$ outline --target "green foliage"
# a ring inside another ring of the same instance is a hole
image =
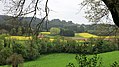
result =
[[[52,27],[50,30],[51,35],[58,35],[60,33],[60,29],[58,28]]]
[[[117,44],[113,43],[113,41],[108,41],[108,40],[107,41],[103,39],[95,39],[94,41],[90,41],[91,44],[93,44],[93,51],[94,53],[102,53],[102,52],[114,51],[114,50],[117,50],[118,48]],[[96,41],[94,42],[94,41]],[[112,45],[113,44],[113,45]]]
[[[119,67],[119,63],[117,63],[116,61],[109,66],[111,67]]]
[[[33,60],[37,58],[39,58],[37,57],[41,55],[40,54],[58,53],[73,53],[84,54],[88,54],[101,53],[110,51],[117,50],[118,45],[111,41],[106,41],[102,39],[98,39],[90,38],[88,41],[84,42],[78,42],[75,40],[67,38],[67,39],[65,38],[64,40],[64,37],[59,36],[55,36],[53,41],[49,41],[51,40],[48,38],[44,38],[40,39],[34,38],[32,40],[22,41],[24,43],[19,42],[21,41],[13,40],[5,40],[4,43],[2,43],[4,47],[3,49],[2,47],[1,50],[2,52],[5,47],[6,48],[12,49],[11,50],[11,52],[19,54],[21,54],[25,60]],[[6,43],[6,47],[5,45]],[[113,44],[115,45],[112,45]],[[1,63],[2,65],[2,62]]]
[[[1,41],[0,39],[0,52],[3,48],[2,39]]]
[[[7,34],[1,34],[0,36],[0,40],[5,39],[5,37],[10,36]]]
[[[68,39],[66,44],[65,47],[65,51],[68,53],[76,53],[77,51],[76,50],[77,44],[75,40],[72,40]]]
[[[72,63],[68,63],[70,64],[66,65],[66,67],[74,67],[76,66]]]
[[[0,51],[0,65],[2,65],[6,64],[6,60],[12,53],[12,49],[10,48],[6,48],[8,47],[4,48]]]
[[[22,65],[24,60],[21,54],[13,53],[15,54],[13,54],[9,57],[8,57],[6,61],[7,61],[8,64],[12,65],[12,67],[18,67],[20,63],[21,64],[22,62]],[[20,66],[20,67],[24,67],[22,66],[24,65]]]
[[[18,35],[22,35],[22,34],[23,30],[22,32],[22,27],[18,27],[17,34]]]
[[[12,28],[10,32],[11,35],[16,35],[16,28]]]
[[[16,42],[12,43],[13,54],[14,53],[21,54],[25,59],[27,55],[27,47],[25,47],[25,45],[18,43],[14,43]]]
[[[75,35],[74,31],[67,29],[61,29],[60,35],[63,36],[67,36],[74,37]]]
[[[74,64],[76,66],[74,67],[78,67],[78,64],[76,60],[75,61],[76,54],[66,53],[53,53],[51,54],[44,54],[39,57],[34,61],[30,61],[24,62],[24,67],[67,67],[65,66],[69,64],[69,62]],[[112,66],[112,62],[113,64],[116,60],[118,64],[119,58],[119,51],[112,51],[114,52],[110,52],[102,53],[98,54],[98,57],[102,58],[102,66],[100,67],[110,67],[111,64]],[[90,55],[85,56],[88,58],[92,58],[94,56]],[[4,67],[8,67],[9,66],[5,66]],[[3,67],[3,66],[0,66],[1,67]]]
[[[25,58],[28,60],[32,60],[36,59],[39,55],[41,53],[38,52],[38,48],[36,44],[33,43],[36,41],[30,40],[28,42],[27,40],[25,44],[27,45],[26,51],[27,49],[27,54]]]
[[[102,65],[102,63],[101,58],[96,55],[95,55],[91,58],[89,58],[85,55],[76,55],[75,59],[76,59],[78,66],[79,67],[101,67]],[[66,67],[76,67],[73,63],[69,63]]]

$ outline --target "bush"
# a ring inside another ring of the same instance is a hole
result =
[[[52,35],[58,35],[60,33],[60,29],[58,28],[53,27],[53,28],[50,29],[51,36]]]
[[[80,55],[76,55],[75,59],[76,59],[78,66],[79,67],[101,67],[102,66],[102,62],[101,58],[96,55],[95,55],[91,58],[89,58],[84,54]],[[66,67],[75,67],[77,66],[72,63],[68,63],[70,64],[66,65]]]
[[[7,63],[12,65],[12,67],[18,67],[19,66],[20,67],[19,63],[20,65],[22,62],[22,65],[24,60],[21,54],[14,53],[14,54],[9,57],[8,57],[6,61],[7,61]],[[23,67],[23,66],[24,65],[20,66]]]
[[[27,53],[27,54],[25,58],[28,60],[33,60],[37,58],[40,54],[38,50],[38,46],[34,43],[36,42],[32,40],[30,40],[26,42],[27,48],[26,47]]]
[[[6,48],[8,47],[4,48],[0,51],[0,65],[2,65],[6,64],[6,59],[13,53],[11,48]]]
[[[20,54],[25,58],[27,54],[27,49],[24,44],[17,43],[13,43],[15,44],[12,44],[13,52],[14,53]]]
[[[115,62],[110,65],[110,67],[119,67],[119,63],[115,61]]]
[[[60,35],[63,36],[69,36],[74,37],[75,35],[74,31],[66,29],[61,29]]]

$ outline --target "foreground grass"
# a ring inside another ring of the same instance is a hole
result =
[[[55,53],[57,54],[52,54],[44,55],[40,56],[37,60],[26,62],[24,63],[24,67],[66,67],[66,65],[70,62],[74,63],[76,66],[77,61],[76,63],[75,56],[77,55],[73,54],[61,53]],[[119,51],[112,51],[114,52],[110,52],[99,54],[97,55],[100,56],[102,59],[102,63],[104,67],[109,67],[110,65],[111,64],[115,61],[119,62]],[[91,56],[92,55],[88,56],[91,57]],[[4,67],[2,66],[0,66],[0,67]],[[6,67],[8,66],[3,66]]]

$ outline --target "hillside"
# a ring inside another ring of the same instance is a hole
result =
[[[107,24],[93,24],[89,25],[81,24],[76,24],[71,21],[67,21],[58,19],[51,19],[53,20],[48,20],[48,22],[47,24],[44,20],[44,22],[41,26],[41,31],[50,31],[50,28],[55,27],[67,29],[75,32],[76,33],[80,33],[85,32],[97,35],[103,35],[107,36],[114,35],[116,31],[114,31],[115,29],[115,25]],[[30,21],[32,17],[25,17],[22,21],[21,18],[17,18],[19,19],[18,22],[16,22],[13,20],[9,19],[10,16],[8,16],[0,15],[0,34],[2,29],[3,32],[4,29],[10,32],[12,28],[16,28],[16,29],[20,26],[22,26],[22,28],[28,27]],[[32,29],[36,29],[36,25],[41,22],[41,19],[37,18],[34,18],[33,22],[31,24]],[[107,34],[108,33],[110,34]]]
[[[76,29],[79,25],[80,24],[75,24],[71,21],[66,22],[65,20],[54,19],[49,21],[48,20],[47,26],[48,24],[47,28],[48,30],[52,27],[66,28],[71,28],[72,30],[76,30]],[[0,15],[0,24],[3,25],[15,26],[20,25],[18,22],[14,22],[9,19],[10,16],[8,16]],[[28,25],[28,24],[30,21],[32,17],[25,17],[22,21],[22,23],[21,23],[23,26]],[[35,28],[37,24],[41,22],[41,19],[37,18],[34,18],[34,19],[31,25],[32,28]],[[45,31],[46,31],[46,23],[45,21],[42,25],[42,30]],[[21,21],[21,18],[19,18],[19,21]],[[73,26],[74,29],[72,29]],[[7,21],[6,22],[6,20],[7,20]]]

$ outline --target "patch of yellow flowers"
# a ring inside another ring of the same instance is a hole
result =
[[[9,39],[20,40],[31,40],[32,39],[31,35],[30,37],[20,36],[7,36],[9,37],[5,37],[5,39]]]
[[[86,33],[76,33],[76,35],[86,38],[92,38],[90,37],[97,38],[98,36],[92,34]]]
[[[51,33],[49,32],[40,32],[40,34],[49,35]]]

